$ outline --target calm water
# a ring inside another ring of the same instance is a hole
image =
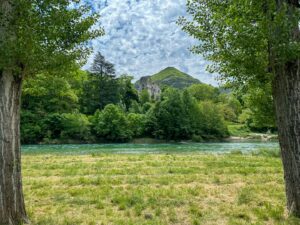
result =
[[[279,148],[278,142],[228,142],[226,143],[187,143],[165,144],[91,144],[69,145],[27,145],[22,147],[22,152],[26,154],[47,154],[51,153],[58,154],[83,154],[102,153],[125,154],[136,154],[147,153],[151,154],[160,153],[199,153],[203,152],[220,153],[228,153],[234,151],[241,151],[245,153],[262,149],[270,149]]]

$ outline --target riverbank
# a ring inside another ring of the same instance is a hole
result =
[[[250,133],[250,134],[243,136],[231,136],[227,138],[224,139],[224,141],[252,141],[250,140],[264,141],[268,142],[269,141],[278,141],[278,135],[274,134],[256,133]]]
[[[229,135],[231,135],[227,138],[225,138],[225,141],[241,141],[250,140],[269,141],[277,141],[278,139],[278,134],[276,133],[267,132],[263,133],[257,133],[250,131],[251,130],[244,125],[240,124],[230,124],[228,125]]]
[[[257,155],[227,154],[218,155],[208,154],[111,154],[98,153],[100,154],[70,155],[43,154],[33,155],[27,154],[23,155],[23,172],[25,195],[26,202],[32,224],[52,225],[83,224],[206,224],[299,224],[300,221],[294,218],[288,218],[285,209],[285,199],[283,175],[281,162],[279,157]]]

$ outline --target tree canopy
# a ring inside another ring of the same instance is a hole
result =
[[[0,22],[1,28],[0,43],[1,52],[0,53],[0,70],[11,68],[19,73],[22,68],[27,75],[34,74],[42,70],[55,70],[59,68],[67,66],[75,61],[83,61],[90,51],[88,44],[88,40],[101,36],[104,32],[99,23],[99,15],[91,12],[91,6],[80,1],[76,0],[66,1],[68,0],[56,1],[24,0],[5,0],[1,3]]]
[[[241,0],[231,0],[227,1],[215,0],[211,1],[201,0],[189,0],[187,3],[187,10],[192,19],[184,18],[180,18],[178,22],[187,33],[199,40],[199,44],[191,48],[194,53],[202,55],[213,63],[208,67],[210,72],[216,72],[220,74],[222,79],[232,84],[236,88],[242,88],[247,85],[262,86],[269,83],[274,77],[275,69],[283,66],[285,62],[291,61],[297,59],[299,55],[300,42],[295,39],[297,35],[296,27],[300,17],[297,1],[288,1],[287,5],[285,1],[277,1],[269,0],[263,1]]]

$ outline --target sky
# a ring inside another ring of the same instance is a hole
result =
[[[154,74],[167,67],[171,66],[191,75],[206,83],[217,85],[216,77],[206,71],[207,62],[199,55],[194,55],[188,49],[199,42],[183,32],[176,22],[179,17],[186,15],[186,0],[89,0],[85,0],[93,5],[94,10],[101,13],[101,22],[106,34],[92,42],[94,52],[100,51],[108,61],[112,62],[116,67],[117,74],[128,74],[134,76],[135,80],[139,79],[140,77]],[[91,64],[93,58],[93,54],[85,67],[88,68]]]

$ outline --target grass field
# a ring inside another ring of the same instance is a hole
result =
[[[33,225],[72,225],[83,224],[87,225],[106,224],[135,224],[139,225],[146,224],[231,224],[300,224],[300,220],[288,217],[285,211],[285,203],[284,184],[280,159],[275,157],[232,154],[221,155],[199,154],[144,154],[138,155],[120,154],[66,155],[27,154],[23,156],[23,176],[26,201],[28,212]]]

